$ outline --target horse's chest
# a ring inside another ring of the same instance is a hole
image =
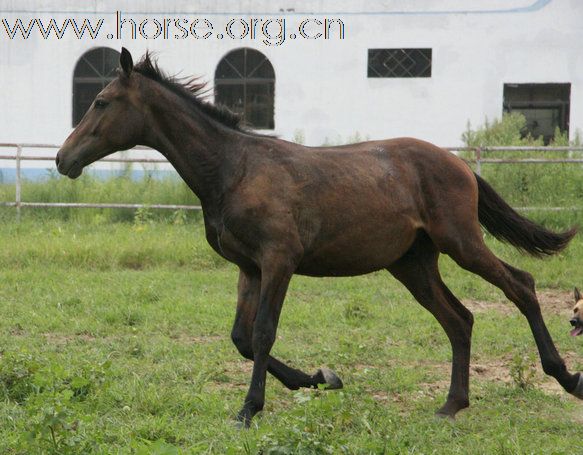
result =
[[[209,245],[220,255],[225,259],[241,267],[248,267],[253,266],[257,263],[254,259],[254,251],[246,245],[228,230],[221,226],[206,226],[206,235]]]

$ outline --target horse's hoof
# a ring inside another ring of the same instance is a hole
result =
[[[238,414],[234,422],[233,423],[236,428],[241,430],[248,429],[250,428],[251,424],[252,415],[250,413],[248,409],[243,408]]]
[[[573,395],[578,398],[583,400],[583,374],[579,373],[578,372],[579,376],[578,382],[574,390],[570,392]]]
[[[318,371],[322,376],[325,382],[325,389],[328,390],[340,389],[343,388],[343,383],[341,379],[337,376],[335,372],[327,368],[322,368]]]

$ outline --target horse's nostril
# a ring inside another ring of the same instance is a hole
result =
[[[59,165],[59,161],[60,161],[59,155],[57,154],[55,161],[57,167]]]
[[[578,320],[574,318],[570,320],[570,324],[573,326],[577,326]]]

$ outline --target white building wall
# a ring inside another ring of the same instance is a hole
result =
[[[72,76],[77,59],[91,47],[106,46],[119,50],[123,44],[137,58],[147,49],[157,52],[161,67],[172,73],[203,76],[211,82],[218,61],[230,50],[244,46],[256,48],[269,58],[275,70],[275,134],[290,140],[298,130],[303,133],[308,144],[319,145],[326,140],[344,139],[355,133],[374,139],[406,135],[418,137],[444,146],[457,145],[468,121],[475,126],[502,114],[503,84],[511,82],[571,82],[571,135],[583,127],[583,2],[575,0],[445,0],[301,1],[236,1],[198,2],[183,0],[173,2],[104,0],[98,1],[22,1],[0,0],[0,18],[11,24],[19,18],[26,22],[37,17],[47,21],[54,17],[59,23],[68,18],[105,18],[100,39],[77,39],[70,33],[60,40],[53,36],[45,41],[36,30],[28,39],[9,39],[0,23],[0,142],[62,142],[72,129]],[[286,19],[287,34],[305,18],[339,18],[345,23],[345,39],[314,40],[288,39],[280,46],[267,46],[259,40],[196,39],[107,39],[105,32],[114,31],[116,10],[138,21],[148,18],[208,18],[219,29],[232,18]],[[428,47],[433,49],[432,77],[412,79],[367,78],[367,49],[372,48],[403,48]]]

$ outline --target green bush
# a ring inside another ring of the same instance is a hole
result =
[[[579,216],[578,211],[583,209],[583,167],[577,163],[555,163],[505,163],[501,164],[481,163],[481,174],[513,207],[528,208],[528,216],[551,227],[563,227],[575,223]],[[465,146],[472,147],[505,146],[543,146],[542,138],[534,138],[526,133],[526,119],[521,113],[506,114],[499,120],[490,121],[486,120],[483,126],[473,129],[469,126],[461,136]],[[482,159],[503,159],[510,160],[535,159],[558,160],[568,158],[583,158],[583,153],[578,151],[482,151]],[[580,146],[579,133],[570,143],[566,132],[556,130],[554,139],[548,146]],[[464,152],[461,157],[469,159],[474,158],[473,152]],[[549,207],[564,207],[570,210],[551,211]]]
[[[5,402],[13,402],[21,406],[27,416],[27,431],[21,434],[19,445],[23,453],[73,454],[90,452],[95,444],[85,432],[86,417],[82,411],[82,403],[92,399],[96,391],[103,391],[108,387],[110,380],[110,361],[94,364],[87,362],[66,366],[52,359],[36,357],[28,352],[7,352],[2,355],[0,365],[0,398]]]
[[[491,122],[486,118],[484,125],[474,130],[471,129],[471,125],[468,123],[466,131],[462,135],[462,139],[465,145],[470,147],[501,146],[542,146],[543,142],[542,138],[533,138],[528,134],[524,135],[526,128],[526,119],[521,113],[512,113],[508,114],[504,114],[501,119],[495,119]]]

